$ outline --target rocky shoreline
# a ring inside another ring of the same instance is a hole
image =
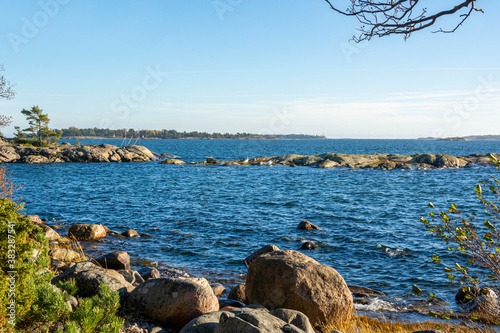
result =
[[[325,169],[336,168],[352,168],[390,170],[397,169],[404,170],[417,169],[421,170],[434,169],[461,168],[472,165],[496,165],[491,161],[491,157],[500,159],[500,154],[496,153],[486,154],[474,154],[463,156],[455,156],[444,154],[432,154],[424,153],[408,155],[381,153],[369,154],[352,154],[328,153],[313,155],[304,155],[292,154],[268,157],[269,156],[261,156],[249,159],[230,161],[220,161],[211,157],[199,162],[187,162],[177,159],[166,153],[160,155],[150,151],[147,147],[136,145],[131,145],[120,147],[108,144],[94,145],[86,145],[80,144],[72,145],[68,143],[56,144],[46,147],[35,147],[16,144],[0,138],[0,163],[28,163],[32,164],[49,163],[65,163],[72,162],[76,163],[111,162],[147,162],[160,160],[160,164],[183,165],[209,165],[232,166],[271,166],[275,165],[297,167],[302,166]]]
[[[13,144],[5,141],[0,140],[0,163],[28,163],[32,164],[49,163],[62,163],[73,162],[80,163],[103,162],[146,162],[156,160],[159,156],[153,153],[143,146],[131,145],[123,147],[119,147],[107,144],[95,145],[72,145],[68,143],[53,145],[46,147],[36,147]]]
[[[187,163],[178,159],[166,159],[160,164],[187,165],[221,165],[230,166],[245,165],[268,166],[278,165],[296,167],[303,166],[328,169],[341,167],[346,168],[358,168],[390,170],[397,169],[405,170],[410,169],[432,169],[461,168],[470,165],[480,164],[489,165],[494,165],[490,159],[490,156],[500,159],[500,154],[475,154],[457,157],[444,154],[421,154],[407,155],[378,153],[374,154],[350,154],[326,153],[315,155],[302,155],[292,154],[270,157],[263,156],[254,158],[237,161],[219,161],[213,158],[207,158],[207,160],[202,162],[193,162]]]
[[[37,215],[29,215],[28,219],[42,229],[50,244],[51,270],[56,273],[52,283],[73,278],[77,283],[80,297],[88,297],[98,293],[100,283],[105,282],[111,289],[119,292],[124,316],[127,324],[120,332],[141,333],[181,332],[185,333],[268,332],[280,332],[313,333],[319,330],[324,331],[325,323],[332,320],[346,320],[352,312],[355,303],[370,302],[371,298],[384,297],[384,293],[370,288],[347,285],[344,279],[334,268],[323,265],[302,253],[294,250],[282,250],[271,244],[257,250],[244,259],[248,271],[245,282],[231,287],[229,292],[220,283],[210,283],[206,278],[194,277],[179,270],[159,270],[153,267],[132,266],[129,254],[123,251],[116,251],[90,258],[82,249],[80,243],[89,248],[105,237],[117,237],[125,240],[131,237],[152,237],[130,230],[120,233],[111,230],[102,225],[74,224],[70,226],[65,237],[46,224]],[[468,299],[462,291],[462,302],[467,302],[469,311],[482,311],[483,303],[498,309],[497,296],[478,292]],[[318,232],[321,228],[303,220],[296,228],[305,233]],[[413,311],[424,314],[430,309],[425,305]],[[76,299],[71,302],[73,307],[77,306]]]

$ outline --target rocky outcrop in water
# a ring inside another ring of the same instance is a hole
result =
[[[53,163],[76,162],[86,163],[91,162],[145,162],[157,159],[154,154],[146,148],[142,146],[133,145],[122,147],[107,144],[95,145],[71,145],[66,143],[49,147],[28,147],[21,145],[15,145],[5,141],[0,141],[0,163]]]
[[[305,166],[326,169],[341,167],[348,168],[360,168],[389,170],[398,169],[435,169],[458,168],[473,164],[488,164],[493,165],[489,158],[489,154],[473,154],[459,157],[443,154],[420,154],[408,155],[377,153],[375,154],[350,154],[326,153],[315,155],[301,155],[293,154],[270,157],[262,156],[241,161],[225,161],[209,160],[201,162],[186,163],[188,164],[207,165],[222,165],[231,166],[244,165],[267,166],[279,165],[295,167],[298,166]],[[492,154],[495,158],[500,159],[500,154]],[[178,160],[177,164],[186,164]]]

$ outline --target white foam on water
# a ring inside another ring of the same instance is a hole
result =
[[[359,311],[374,312],[388,312],[395,313],[406,312],[409,310],[396,303],[387,301],[380,298],[371,298],[369,304],[354,304],[354,308]]]

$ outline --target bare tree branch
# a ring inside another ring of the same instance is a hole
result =
[[[11,84],[8,80],[7,81],[3,75],[0,75],[0,98],[11,99],[15,96],[15,92],[13,89],[13,84]],[[0,72],[4,71],[4,66],[0,64]]]
[[[459,22],[454,25],[452,29],[440,29],[433,32],[453,33],[475,12],[483,12],[483,10],[477,8],[475,5],[478,0],[453,0],[449,2],[456,2],[450,5],[449,9],[429,11],[426,7],[423,7],[424,3],[433,6],[440,6],[438,2],[430,0],[381,0],[377,1],[361,0],[349,0],[350,3],[347,8],[343,10],[332,4],[337,0],[325,0],[332,10],[343,15],[356,17],[361,24],[359,36],[353,36],[353,40],[357,42],[368,40],[376,36],[381,37],[396,34],[404,35],[405,40],[410,37],[412,33],[431,27],[440,19],[447,16],[456,16],[460,17]]]

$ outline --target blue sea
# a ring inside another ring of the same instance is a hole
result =
[[[481,211],[481,206],[475,197],[474,185],[499,173],[494,167],[470,166],[462,169],[420,170],[321,169],[304,167],[162,165],[157,162],[140,163],[47,164],[41,165],[13,164],[8,166],[16,183],[25,185],[17,194],[23,197],[27,213],[49,219],[48,224],[66,227],[74,223],[98,223],[120,232],[131,228],[154,238],[119,239],[111,237],[94,244],[97,251],[125,250],[135,263],[150,259],[161,267],[174,267],[222,284],[229,288],[245,280],[246,269],[243,259],[255,250],[267,244],[274,244],[283,249],[299,249],[303,241],[314,241],[319,247],[314,251],[302,251],[323,264],[334,267],[345,279],[348,284],[364,286],[382,291],[388,295],[365,305],[357,305],[358,311],[412,316],[410,305],[419,299],[410,292],[415,283],[427,293],[434,293],[455,310],[454,295],[460,285],[449,280],[441,264],[433,264],[430,256],[436,253],[453,262],[454,258],[446,255],[446,245],[426,232],[418,217],[429,214],[428,203],[432,201],[439,210],[446,210],[455,202],[464,212]],[[323,140],[143,140],[139,143],[157,153],[170,153],[185,161],[203,161],[209,156],[222,160],[240,160],[247,157],[272,156],[294,153],[300,154],[341,153],[355,154],[388,153],[408,154],[421,153],[444,153],[457,156],[478,153],[500,153],[500,141],[479,141],[455,142],[424,140],[374,140],[327,139]],[[321,227],[323,231],[309,232],[295,230],[301,220],[307,220]],[[115,145],[138,143],[110,140],[80,140],[86,144],[110,143]]]

